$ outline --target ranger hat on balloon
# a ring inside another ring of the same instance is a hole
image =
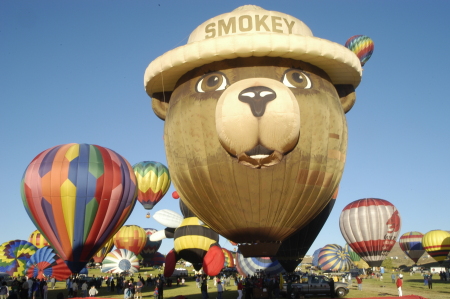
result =
[[[156,92],[172,91],[179,78],[187,72],[197,67],[216,61],[241,57],[257,56],[281,57],[304,61],[312,64],[324,70],[330,77],[333,84],[351,84],[355,88],[360,84],[362,72],[361,63],[354,53],[342,45],[323,39],[314,37],[310,29],[300,20],[287,14],[275,11],[269,11],[254,5],[246,5],[237,8],[231,12],[220,15],[210,19],[199,26],[191,33],[187,44],[170,51],[152,61],[146,70],[144,78],[144,83],[147,93],[151,96]]]

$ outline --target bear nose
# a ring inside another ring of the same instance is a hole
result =
[[[270,88],[263,86],[254,86],[245,89],[239,93],[238,99],[242,102],[249,104],[253,115],[256,117],[260,117],[264,115],[267,103],[275,99],[276,95],[275,91]]]

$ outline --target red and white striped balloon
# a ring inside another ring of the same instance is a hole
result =
[[[401,217],[396,208],[393,204],[386,200],[374,198],[365,198],[353,202],[347,205],[341,213],[339,222],[342,235],[351,248],[365,261],[372,267],[380,266],[395,244],[399,234],[401,226]]]

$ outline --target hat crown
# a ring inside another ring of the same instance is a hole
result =
[[[191,34],[187,44],[203,40],[232,35],[268,33],[288,35],[293,34],[303,36],[313,36],[309,27],[300,20],[290,15],[275,11],[269,11],[255,5],[245,5],[239,7],[228,13],[222,14],[208,20],[197,27]]]

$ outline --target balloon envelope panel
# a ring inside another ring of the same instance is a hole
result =
[[[365,198],[353,202],[347,205],[341,213],[339,222],[342,235],[351,248],[365,261],[371,266],[380,266],[382,262],[395,244],[401,227],[401,219],[397,209],[393,204],[383,199],[369,198]]]
[[[408,257],[416,263],[424,253],[426,251],[423,247],[422,242],[423,234],[419,232],[413,231],[412,232],[408,232],[404,234],[400,237],[399,242],[400,247]]]
[[[12,276],[19,277],[25,275],[26,265],[32,255],[36,252],[38,248],[31,243],[24,240],[11,240],[13,241],[6,242],[0,245],[0,272],[5,272]]]
[[[64,262],[51,247],[46,246],[37,250],[31,257],[26,266],[26,275],[28,278],[47,279],[54,276],[56,280],[65,280],[72,275],[71,271]]]
[[[136,200],[136,180],[130,164],[121,156],[109,149],[97,145],[81,144],[72,143],[53,147],[44,151],[34,158],[25,171],[21,186],[22,198],[26,211],[38,229],[74,273],[78,273],[102,246],[114,235],[127,219],[133,210]]]

